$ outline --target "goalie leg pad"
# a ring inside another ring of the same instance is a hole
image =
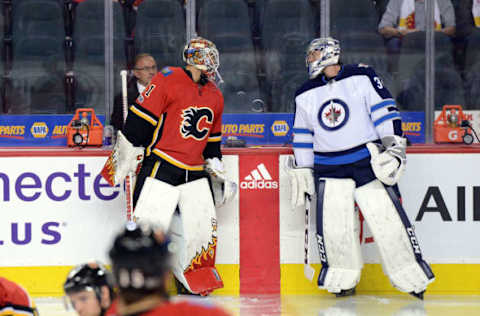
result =
[[[327,178],[318,180],[317,189],[317,239],[322,267],[317,282],[319,287],[333,293],[339,293],[343,290],[348,290],[355,287],[360,279],[361,270],[363,266],[358,230],[358,217],[355,212],[354,203],[354,198],[355,182],[350,179],[339,179]]]
[[[217,227],[216,212],[207,178],[202,178],[176,187],[180,190],[179,207],[181,222],[180,224],[173,220],[171,228],[173,234],[174,230],[177,236],[181,236],[182,242],[178,244],[180,247],[176,263],[178,266],[174,269],[174,273],[178,280],[188,289],[193,293],[200,294],[207,294],[215,289],[223,287],[223,282],[218,272],[215,268],[215,263],[217,240]],[[177,226],[181,224],[181,228]]]
[[[180,190],[176,187],[151,177],[147,177],[145,181],[135,208],[135,215],[137,223],[141,224],[143,223],[147,223],[160,228],[164,231],[167,231],[170,225],[171,220],[178,203],[180,195]]]
[[[358,188],[355,193],[356,200],[371,230],[381,256],[384,270],[388,275],[392,284],[401,291],[419,293],[424,291],[429,283],[433,282],[434,276],[429,266],[424,260],[413,228],[405,212],[397,195],[394,191],[392,187],[385,187],[379,180],[375,180]]]

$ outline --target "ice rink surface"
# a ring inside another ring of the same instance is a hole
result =
[[[336,298],[331,296],[294,295],[278,296],[268,295],[260,296],[245,297],[213,296],[206,298],[192,298],[199,300],[203,300],[216,303],[231,311],[232,315],[243,316],[295,316],[299,315],[334,316],[430,316],[480,316],[480,296],[459,296],[437,295],[426,295],[424,302],[406,295],[393,295],[387,296],[359,295],[347,298]],[[73,311],[66,311],[61,298],[35,298],[41,316],[74,316]],[[192,299],[189,297],[175,297],[174,300],[183,299]]]

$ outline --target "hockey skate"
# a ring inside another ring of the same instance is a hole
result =
[[[340,297],[345,297],[352,296],[356,294],[356,287],[353,287],[353,288],[345,290],[341,290],[339,293],[335,293],[335,295],[337,298]]]
[[[191,292],[179,281],[174,277],[176,289],[177,289],[177,294],[180,295],[186,295],[201,296],[200,294],[196,294]]]
[[[424,295],[425,291],[423,291],[419,293],[411,292],[409,294],[423,301],[424,299]]]

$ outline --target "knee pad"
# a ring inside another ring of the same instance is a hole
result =
[[[354,196],[355,184],[353,180],[346,179],[320,178],[317,185],[318,190],[317,203],[317,240],[322,267],[317,282],[320,288],[326,289],[330,292],[335,293],[355,287],[359,280],[362,267],[363,267],[359,237],[358,215],[355,211],[354,204]]]
[[[424,260],[413,228],[403,208],[397,195],[394,191],[392,187],[384,186],[379,180],[375,180],[356,189],[355,193],[355,197],[358,204],[372,233],[380,253],[384,270],[394,287],[404,292],[412,292],[419,293],[424,291],[429,283],[433,282],[434,276],[429,266]]]

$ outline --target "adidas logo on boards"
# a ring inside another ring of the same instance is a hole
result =
[[[245,177],[243,181],[240,182],[240,189],[278,189],[278,182],[273,180],[265,165],[261,163]]]

